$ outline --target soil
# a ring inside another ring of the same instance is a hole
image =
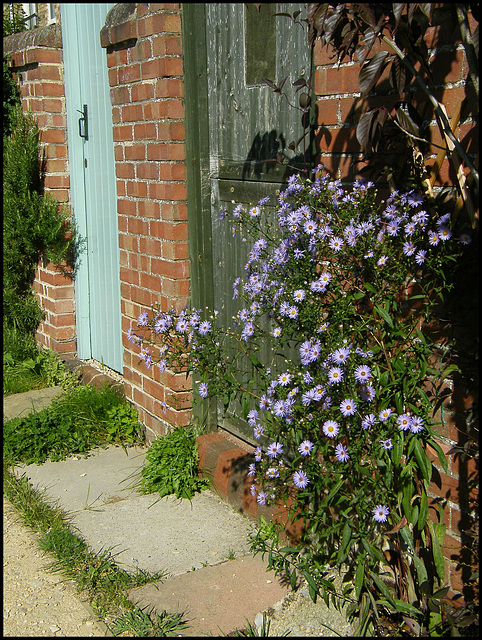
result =
[[[88,604],[77,591],[72,582],[64,580],[60,574],[52,573],[47,570],[48,565],[54,560],[53,556],[43,553],[38,546],[37,535],[18,522],[17,512],[4,496],[3,503],[4,546],[3,553],[3,637],[43,637],[99,637],[111,635],[103,623],[95,617]]]

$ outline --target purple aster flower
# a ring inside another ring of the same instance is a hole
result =
[[[412,419],[410,415],[408,414],[402,414],[397,417],[396,423],[400,430],[405,431],[409,429],[410,429],[412,423]]]
[[[349,457],[347,448],[341,443],[336,446],[335,451],[335,455],[337,459],[341,462],[345,462],[348,461]]]
[[[450,239],[452,235],[452,234],[451,230],[447,227],[443,225],[439,227],[438,235],[439,237],[442,241],[446,241]]]
[[[364,430],[370,429],[376,422],[377,420],[376,416],[373,414],[367,414],[363,419],[361,425]]]
[[[293,481],[295,485],[299,488],[305,488],[310,481],[307,476],[305,472],[301,471],[296,471],[293,475]]]
[[[200,383],[198,387],[199,394],[202,398],[206,398],[208,395],[208,385],[205,383]]]
[[[314,446],[312,442],[308,440],[304,440],[300,445],[298,448],[298,450],[302,456],[308,456],[311,452]]]
[[[333,420],[327,420],[323,425],[322,429],[324,434],[328,437],[331,438],[335,438],[339,431],[339,426],[337,422]]]
[[[350,349],[346,348],[347,347],[343,347],[336,350],[336,351],[331,354],[331,361],[336,364],[342,364],[346,361],[350,354]]]
[[[266,504],[267,493],[263,492],[265,491],[260,491],[256,499],[258,504],[262,506]]]
[[[277,442],[272,442],[267,448],[267,455],[272,458],[277,458],[277,456],[281,454],[283,450],[283,446],[279,443]]]
[[[211,323],[208,321],[203,321],[199,326],[199,332],[201,335],[205,335],[211,331]]]
[[[292,375],[286,372],[279,375],[277,382],[278,381],[279,386],[287,386],[291,381],[293,377]]]
[[[312,389],[313,395],[313,400],[318,401],[322,400],[326,393],[325,389],[320,385],[318,385]]]
[[[379,418],[381,422],[385,422],[390,416],[392,412],[392,409],[388,408],[381,410],[379,414]]]
[[[277,467],[270,467],[266,472],[266,476],[271,479],[279,478],[279,471]]]
[[[179,318],[179,319],[176,325],[176,331],[179,333],[184,334],[189,328],[189,324],[185,318]]]
[[[333,367],[329,369],[328,374],[329,384],[335,384],[340,383],[343,379],[344,375],[344,371],[341,368],[337,367]]]
[[[311,220],[307,220],[304,224],[303,227],[304,231],[309,235],[314,235],[317,229],[317,226],[315,222]]]
[[[281,336],[282,333],[282,329],[279,327],[274,327],[271,335],[276,338]]]
[[[135,333],[132,328],[129,328],[127,332],[127,338],[130,342],[134,343],[135,342],[137,337]]]
[[[253,483],[250,487],[250,494],[254,497],[256,494],[256,485],[254,484]]]
[[[256,462],[259,462],[261,459],[262,455],[262,451],[261,447],[257,447],[254,451],[254,454]]]
[[[356,406],[355,402],[351,399],[348,398],[343,400],[340,404],[340,410],[343,416],[350,416],[355,414],[356,410]]]
[[[370,385],[365,385],[360,388],[360,396],[362,400],[369,402],[373,401],[375,399],[376,395],[375,389]]]
[[[311,402],[315,399],[314,396],[314,391],[315,390],[311,389],[309,391],[305,392],[302,396],[302,402],[303,406],[309,406]]]
[[[415,416],[417,417],[412,417],[411,425],[410,427],[410,431],[415,434],[418,433],[424,429],[423,423],[423,419],[421,417]]]
[[[258,206],[254,206],[249,209],[249,215],[252,217],[257,217],[260,215],[261,211],[260,207]]]
[[[440,239],[438,233],[434,231],[429,231],[428,235],[429,243],[432,246],[437,246],[439,243]]]
[[[247,421],[250,426],[255,426],[256,422],[258,418],[258,411],[254,409],[248,412],[247,417]]]
[[[381,440],[380,442],[382,446],[385,450],[390,450],[393,446],[391,439],[386,439],[388,440]]]
[[[294,290],[293,297],[296,302],[300,302],[304,299],[306,294],[304,290],[303,289],[299,289],[295,291]]]
[[[254,476],[256,472],[256,467],[255,463],[251,463],[248,468],[248,471],[247,476],[250,477]]]
[[[403,247],[403,251],[404,255],[408,256],[412,256],[415,252],[415,246],[412,241],[408,241],[404,243]]]
[[[288,317],[292,319],[296,319],[298,316],[298,310],[296,306],[290,306],[288,312]]]
[[[140,326],[147,326],[148,316],[147,312],[142,312],[138,317],[137,324]]]
[[[386,522],[388,514],[389,514],[389,509],[386,507],[382,505],[378,505],[375,509],[371,510],[374,515],[373,519],[377,522]]]
[[[416,255],[415,257],[415,261],[418,265],[422,265],[425,262],[426,250],[419,250]]]
[[[381,256],[377,262],[378,267],[379,266],[383,266],[387,263],[388,259],[388,257],[384,255],[382,256]]]
[[[466,233],[461,233],[460,236],[459,240],[462,245],[467,245],[471,243],[471,237]]]
[[[254,427],[253,432],[254,438],[258,440],[264,433],[263,427],[259,424]]]
[[[361,365],[356,368],[354,372],[355,380],[360,383],[364,384],[371,379],[372,375],[370,367],[366,365]]]
[[[266,410],[270,407],[271,403],[271,400],[265,395],[267,394],[263,394],[260,399],[260,400],[259,404],[260,410]]]
[[[254,325],[252,321],[248,321],[245,325],[241,334],[241,336],[246,342],[254,333]]]
[[[158,366],[160,373],[162,373],[166,370],[167,366],[167,363],[165,359],[161,359],[158,363],[157,367]]]
[[[329,246],[334,252],[338,252],[342,250],[344,243],[343,239],[335,236],[331,238],[329,242]]]

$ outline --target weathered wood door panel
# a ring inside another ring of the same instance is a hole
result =
[[[243,275],[249,249],[239,236],[233,238],[227,223],[219,220],[224,207],[232,209],[233,203],[255,204],[263,197],[270,196],[270,203],[276,206],[279,189],[293,170],[276,162],[277,153],[291,159],[295,154],[288,149],[289,142],[299,139],[303,131],[301,111],[292,107],[261,80],[264,76],[277,83],[287,76],[286,86],[290,94],[291,82],[310,73],[311,57],[305,29],[285,17],[275,17],[274,13],[304,11],[304,5],[291,3],[261,4],[259,13],[255,6],[242,3],[210,3],[183,8],[186,25],[184,39],[187,81],[188,152],[199,176],[197,183],[194,172],[190,199],[194,209],[198,209],[192,229],[195,237],[192,243],[193,265],[193,301],[210,305],[219,311],[220,323],[231,324],[232,318],[243,306],[241,300],[233,300],[233,280]],[[219,425],[253,444],[253,430],[241,418],[240,405],[232,404],[226,417],[219,402],[212,414]],[[197,134],[197,145],[188,137]],[[291,98],[297,100],[297,95],[291,89]],[[200,33],[202,22],[206,30]]]
[[[120,270],[118,236],[117,204],[111,105],[105,52],[100,46],[100,30],[104,25],[106,16],[113,3],[84,4],[62,3],[61,9],[64,67],[67,114],[68,142],[71,184],[71,199],[73,214],[81,235],[86,239],[86,249],[82,255],[79,271],[75,284],[78,355],[82,359],[94,358],[118,372],[123,371],[120,296]]]

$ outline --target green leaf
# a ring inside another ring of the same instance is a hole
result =
[[[338,481],[338,482],[332,489],[325,501],[327,505],[336,494],[343,484],[344,483],[344,479],[342,479]]]
[[[375,583],[378,589],[385,597],[392,606],[396,609],[396,605],[395,601],[390,592],[388,588],[382,580],[374,573],[370,571],[370,576]]]
[[[429,442],[430,446],[435,449],[436,452],[442,467],[446,473],[448,469],[448,465],[446,456],[440,446],[435,440],[431,439]]]
[[[432,543],[432,552],[435,566],[440,582],[443,582],[445,577],[444,564],[445,560],[443,554],[442,545],[445,534],[446,526],[441,523],[436,523],[429,521],[428,523],[431,535]]]
[[[428,515],[428,499],[426,493],[422,489],[422,493],[420,501],[420,509],[417,524],[419,531],[423,529],[425,525]]]
[[[393,323],[392,319],[386,310],[381,307],[377,305],[375,305],[375,309],[377,313],[381,316],[390,327],[391,328],[393,328]]]
[[[424,479],[430,482],[432,474],[432,464],[428,457],[426,453],[422,448],[419,441],[415,438],[413,448],[419,467],[422,472]]]
[[[365,565],[363,561],[359,561],[355,574],[355,591],[357,600],[359,600],[363,584]]]
[[[316,583],[311,575],[308,571],[303,571],[303,575],[308,582],[310,598],[314,601],[312,602],[316,602],[316,596],[319,595],[319,590],[316,584]]]
[[[420,586],[428,580],[428,576],[425,564],[421,558],[416,555],[412,557],[416,569],[417,579]]]
[[[352,532],[348,522],[346,522],[343,529],[341,546],[338,553],[338,562],[341,563],[346,557],[347,553],[347,549],[351,540],[351,536]]]

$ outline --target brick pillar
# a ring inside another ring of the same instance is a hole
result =
[[[106,48],[112,107],[118,201],[122,322],[124,351],[124,372],[126,395],[139,407],[139,414],[151,437],[157,433],[165,433],[167,425],[185,425],[190,419],[190,383],[185,377],[166,372],[161,374],[155,365],[148,371],[139,358],[139,348],[128,341],[126,335],[129,328],[135,327],[139,314],[158,301],[164,311],[174,308],[179,311],[187,304],[189,293],[189,271],[185,150],[184,91],[180,4],[136,4],[128,14],[131,5],[117,5],[107,16],[106,25],[101,32],[101,45]],[[168,408],[165,414],[160,402],[167,402]]]
[[[39,126],[42,149],[45,159],[45,192],[60,202],[69,204],[70,186],[67,146],[66,113],[63,69],[61,28],[59,24],[52,24],[3,38],[4,54],[12,54],[10,65],[19,78],[23,110],[31,112]],[[73,356],[76,352],[76,337],[74,287],[71,278],[64,276],[51,262],[45,265],[38,263],[33,289],[45,313],[45,320],[40,324],[36,335],[38,342],[58,353]]]

